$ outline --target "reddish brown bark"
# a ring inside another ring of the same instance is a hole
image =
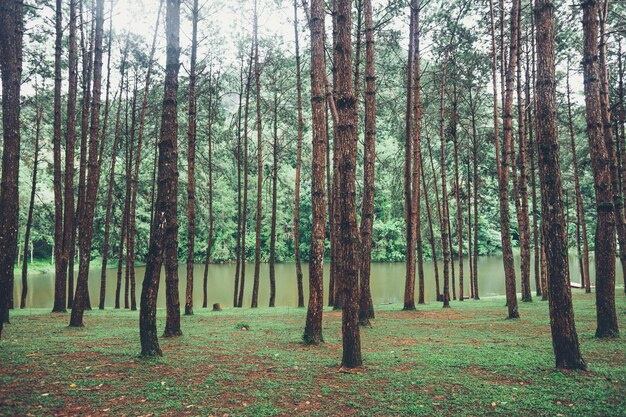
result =
[[[415,56],[414,51],[416,16],[416,9],[411,7],[409,36],[408,59],[406,73],[406,93],[405,130],[404,163],[404,176],[405,224],[406,242],[405,265],[406,273],[405,277],[404,310],[415,310],[414,294],[415,290],[415,245],[412,209],[412,129],[413,126],[412,119],[413,74],[415,70],[413,62]]]
[[[358,315],[358,247],[359,239],[356,215],[355,188],[355,179],[357,144],[357,133],[354,116],[356,98],[352,89],[352,54],[351,33],[352,21],[350,0],[335,0],[334,5],[336,14],[333,24],[335,46],[333,55],[335,68],[334,87],[334,96],[336,100],[338,119],[336,138],[340,146],[338,204],[340,223],[341,259],[342,327],[343,349],[342,368],[352,369],[362,367],[360,335]]]
[[[422,180],[423,192],[427,214],[428,224],[428,240],[431,247],[432,260],[434,271],[435,282],[436,290],[436,297],[437,301],[440,301],[441,297],[439,277],[439,273],[437,256],[436,247],[435,237],[432,218],[431,207],[429,202],[429,198],[428,187],[427,187],[423,164],[422,164],[420,160],[420,171]],[[436,183],[434,185],[436,188]]]
[[[554,6],[550,0],[537,0],[535,10],[537,29],[536,35],[537,39],[537,116],[541,121],[537,134],[540,147],[539,158],[540,180],[542,191],[542,213],[544,220],[545,244],[548,270],[550,319],[553,345],[557,368],[568,369],[588,369],[581,355],[574,320],[574,316],[569,281],[566,235],[563,209],[561,172],[560,168],[557,126],[553,15]]]
[[[451,124],[451,130],[453,142],[454,154],[455,195],[457,210],[457,236],[459,263],[459,300],[463,302],[464,296],[464,282],[463,259],[463,220],[461,198],[461,194],[459,168],[459,141],[457,129],[458,119],[458,105],[456,88],[456,84],[454,87],[453,96]]]
[[[441,176],[442,198],[442,223],[441,234],[443,258],[443,308],[449,308],[450,296],[450,286],[449,263],[452,263],[450,252],[451,246],[449,243],[450,239],[449,234],[449,215],[447,199],[446,159],[446,145],[444,124],[445,94],[447,66],[448,58],[446,54],[442,69],[440,100],[440,117],[439,121],[440,133],[441,150],[440,158]],[[454,288],[454,282],[452,286]]]
[[[309,273],[309,298],[306,322],[303,339],[306,344],[318,344],[323,342],[322,324],[323,314],[323,270],[326,216],[324,181],[324,172],[326,160],[327,134],[327,121],[324,109],[324,90],[325,68],[324,43],[324,26],[325,16],[323,0],[312,0],[309,24],[311,39],[311,88],[312,130],[312,181],[311,185],[312,217],[312,233],[310,250]]]
[[[298,307],[304,307],[303,278],[300,250],[300,231],[299,227],[300,219],[300,186],[303,132],[302,92],[300,54],[299,45],[298,12],[297,0],[294,0],[294,24],[295,46],[296,70],[296,87],[297,99],[296,103],[297,111],[297,143],[295,173],[294,210],[294,252],[296,271],[296,279],[298,291]]]
[[[0,189],[0,244],[0,335],[1,337],[4,322],[9,322],[9,304],[11,300],[14,268],[17,242],[17,229],[19,213],[19,196],[18,189],[20,141],[20,99],[22,64],[23,26],[24,4],[19,0],[4,1],[0,9],[0,26],[3,30],[0,34],[0,69],[2,81],[2,111],[3,133],[2,166]]]
[[[88,279],[93,233],[93,224],[100,173],[99,156],[99,132],[102,71],[104,10],[104,0],[97,0],[96,5],[96,17],[95,28],[93,82],[91,110],[91,121],[89,135],[89,156],[85,199],[80,223],[81,229],[79,235],[79,267],[76,291],[70,322],[71,327],[83,327],[83,312],[87,308],[88,292]]]
[[[187,159],[187,233],[188,236],[187,243],[186,280],[185,311],[185,315],[193,315],[193,275],[195,240],[195,218],[196,214],[195,203],[195,164],[196,142],[196,72],[197,38],[198,14],[198,0],[194,0],[192,11],[192,29],[191,58],[189,78],[189,99],[187,141],[188,146]]]
[[[587,130],[593,170],[597,211],[597,218],[595,242],[596,288],[596,299],[597,321],[596,337],[613,337],[619,333],[615,307],[615,218],[609,156],[603,132],[601,108],[601,100],[600,69],[598,65],[598,6],[595,0],[589,0],[582,3],[583,17],[584,49],[584,57],[583,61],[586,110]]]
[[[161,266],[165,261],[167,292],[167,320],[165,336],[180,334],[180,315],[177,286],[178,282],[176,263],[177,235],[177,182],[178,178],[177,155],[177,132],[178,128],[177,111],[177,100],[179,61],[180,50],[179,46],[180,2],[176,0],[166,0],[166,23],[167,53],[165,83],[161,124],[161,136],[159,144],[159,178],[156,205],[156,213],[152,227],[150,246],[147,258],[146,270],[142,288],[139,327],[140,325],[141,355],[146,356],[162,355],[156,332],[156,302],[160,278]],[[173,295],[172,289],[177,290]]]
[[[260,250],[261,238],[262,210],[262,188],[263,174],[262,151],[262,127],[260,85],[260,73],[261,71],[259,57],[258,20],[257,0],[254,1],[254,32],[253,36],[254,40],[254,63],[255,81],[256,103],[256,116],[257,146],[257,183],[256,222],[255,233],[256,237],[255,244],[255,263],[253,289],[252,294],[251,307],[255,309],[258,305],[258,292],[260,277],[260,270],[261,254]]]
[[[33,172],[31,189],[24,240],[22,272],[21,276],[22,280],[22,290],[20,302],[20,308],[22,309],[26,307],[26,299],[28,291],[28,261],[27,252],[29,248],[30,239],[30,235],[32,224],[35,197],[36,193],[37,173],[39,160],[41,124],[43,113],[43,109],[37,103],[35,126],[35,142],[34,146],[35,150],[33,161]]]
[[[517,29],[519,9],[519,0],[513,0],[511,15],[510,32],[511,36],[508,63],[506,71],[506,78],[503,108],[503,133],[502,156],[500,162],[499,185],[500,216],[503,258],[505,274],[506,296],[508,311],[508,318],[518,318],[519,314],[517,304],[515,282],[515,273],[510,232],[509,192],[508,188],[512,145],[512,113],[514,78],[517,61]]]
[[[365,16],[366,57],[365,72],[365,131],[364,154],[364,175],[363,198],[361,212],[361,238],[362,250],[360,262],[360,283],[359,320],[361,325],[369,325],[369,319],[374,318],[374,313],[370,285],[370,275],[372,248],[372,237],[374,214],[374,205],[375,155],[376,129],[376,106],[375,65],[375,50],[373,25],[372,6],[371,0],[364,0]]]
[[[278,125],[278,110],[279,103],[277,86],[274,86],[273,109],[273,132],[272,155],[273,159],[272,174],[272,197],[271,218],[270,245],[269,268],[270,294],[269,307],[275,307],[276,289],[275,264],[276,260],[276,237],[277,195],[279,150]]]
[[[207,143],[208,147],[207,151],[208,155],[208,206],[209,226],[205,262],[203,278],[203,308],[208,308],[208,273],[213,244],[214,219],[213,210],[213,172],[212,161],[213,153],[212,149],[213,135],[213,123],[217,112],[218,102],[218,89],[217,81],[213,82],[212,74],[209,74],[209,91],[208,122]],[[237,156],[238,166],[238,181],[240,185],[239,156]],[[238,196],[238,207],[241,201]]]
[[[53,152],[53,168],[54,202],[55,206],[54,217],[55,227],[54,234],[55,290],[53,312],[66,312],[66,272],[62,258],[63,250],[63,240],[64,232],[63,201],[61,157],[61,99],[62,78],[61,71],[61,59],[63,35],[62,22],[62,0],[56,0],[55,15],[55,55],[54,72],[55,76],[54,87],[54,91]]]

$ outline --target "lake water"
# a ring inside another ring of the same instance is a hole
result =
[[[373,263],[371,270],[371,290],[374,304],[403,303],[405,272],[405,263]],[[209,306],[217,302],[226,307],[231,307],[233,297],[235,264],[210,265],[208,281],[208,296]],[[503,295],[505,291],[502,256],[482,256],[478,263],[480,296],[488,296]],[[54,273],[34,273],[28,276],[29,291],[27,298],[27,308],[52,308],[54,297]],[[297,306],[297,288],[294,263],[276,264],[276,306]],[[267,306],[269,302],[269,265],[261,264],[259,299],[259,306]],[[425,295],[427,303],[435,301],[435,282],[432,262],[426,262],[424,266],[425,278]],[[194,307],[201,308],[204,265],[196,265],[194,269]],[[96,307],[98,303],[100,280],[100,268],[91,269],[89,280],[89,287],[92,305]],[[116,268],[107,270],[106,307],[113,307],[116,287]],[[246,270],[246,282],[244,298],[244,307],[248,307],[250,303],[254,271],[254,264],[248,264]],[[181,302],[181,308],[184,304],[186,267],[182,262],[179,267],[179,283]],[[574,256],[570,256],[570,272],[572,282],[580,282],[578,259]],[[136,267],[137,288],[137,302],[139,302],[145,267]],[[163,273],[159,291],[158,306],[165,307],[165,286]],[[469,267],[466,257],[464,261],[465,293],[469,297]],[[16,275],[15,280],[14,296],[17,304],[21,293],[21,276]],[[303,263],[305,303],[308,299],[308,265]],[[620,288],[623,284],[622,270],[617,259],[616,283]],[[325,265],[325,300],[328,295],[328,265]],[[519,256],[516,256],[517,288],[520,293],[519,272]],[[531,267],[531,286],[535,295],[534,268]],[[592,258],[591,266],[592,286],[595,274]],[[122,282],[122,297],[121,302],[123,307],[124,282]],[[458,259],[456,265],[458,293]],[[440,264],[440,280],[442,271]]]

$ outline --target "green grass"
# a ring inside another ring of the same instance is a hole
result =
[[[12,320],[0,345],[0,415],[56,415],[253,416],[332,415],[393,416],[626,416],[626,343],[624,339],[600,340],[594,338],[595,314],[593,295],[575,294],[577,328],[583,354],[589,365],[589,372],[559,372],[554,367],[546,302],[520,303],[521,320],[506,320],[502,298],[455,302],[451,310],[443,310],[438,303],[418,307],[417,312],[400,312],[400,306],[380,306],[373,327],[362,329],[364,369],[357,374],[338,373],[341,352],[340,313],[327,311],[324,318],[325,343],[315,348],[300,343],[306,310],[294,308],[227,309],[219,313],[197,308],[195,316],[182,317],[183,337],[159,340],[165,356],[154,359],[139,359],[138,313],[116,310],[87,312],[83,329],[67,328],[68,315],[51,314],[46,310],[12,311]],[[626,329],[625,298],[620,295],[617,299],[620,327]],[[158,311],[159,325],[163,329],[165,311]]]

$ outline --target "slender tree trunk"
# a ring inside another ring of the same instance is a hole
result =
[[[261,236],[262,210],[262,186],[263,174],[262,151],[262,130],[260,86],[260,72],[258,30],[258,19],[257,0],[254,1],[254,45],[255,49],[254,56],[255,85],[256,99],[256,114],[257,118],[256,122],[257,140],[257,192],[256,219],[255,264],[254,278],[251,307],[255,309],[258,305],[258,292],[260,277],[260,268],[261,254],[260,250]]]
[[[20,143],[20,99],[22,64],[23,26],[24,6],[22,1],[18,0],[4,1],[0,9],[0,26],[3,30],[0,34],[0,67],[2,82],[2,109],[3,131],[2,170],[0,188],[0,246],[0,335],[1,337],[4,322],[9,322],[9,304],[11,300],[16,248],[17,244],[17,229],[19,213],[19,198],[18,187]]]
[[[273,156],[272,179],[272,197],[271,220],[270,243],[269,273],[270,291],[269,307],[275,307],[276,289],[275,264],[276,241],[276,230],[277,194],[278,161],[279,155],[278,132],[278,93],[276,85],[274,90],[273,129],[273,143],[272,150]]]
[[[575,187],[576,208],[577,222],[577,247],[579,260],[581,264],[580,272],[581,276],[581,283],[583,287],[589,278],[589,259],[588,252],[587,229],[580,186],[578,162],[573,125],[573,119],[571,105],[569,74],[569,66],[566,76],[567,97],[568,115],[568,122],[573,163]],[[583,245],[583,253],[581,256],[580,240]]]
[[[525,100],[527,104],[527,121],[526,125],[529,139],[528,148],[530,163],[530,181],[532,204],[532,218],[533,236],[534,258],[534,271],[536,291],[536,296],[542,296],[541,273],[541,264],[540,243],[537,212],[538,214],[535,163],[535,147],[533,133],[536,126],[536,122],[533,113],[536,107],[536,98],[534,92],[531,100],[531,84],[534,85],[535,77],[535,46],[534,35],[535,31],[534,20],[534,14],[531,12],[531,38],[530,52],[527,47],[526,58],[526,81]],[[532,63],[531,65],[529,55],[532,55]],[[532,82],[529,74],[532,70]],[[531,0],[531,9],[533,6],[533,0]]]
[[[311,98],[312,120],[312,176],[311,191],[312,213],[311,239],[309,269],[309,300],[303,341],[308,344],[318,344],[323,342],[322,326],[323,312],[323,272],[326,214],[324,182],[324,174],[327,142],[327,121],[324,109],[324,90],[325,68],[324,43],[324,29],[325,13],[323,0],[312,0],[309,24],[311,39]]]
[[[212,163],[213,122],[217,112],[218,94],[218,86],[213,84],[212,74],[209,74],[209,95],[208,118],[208,133],[207,137],[208,153],[208,181],[209,205],[208,209],[209,223],[205,263],[203,278],[203,308],[208,308],[208,273],[212,248],[214,243],[213,240],[214,218],[213,213],[213,170]],[[237,157],[238,168],[238,182],[240,185],[239,153]],[[240,209],[240,199],[238,194],[238,212]],[[239,142],[237,152],[239,152]]]
[[[63,13],[62,6],[62,0],[56,0],[55,15],[55,53],[54,72],[55,76],[54,87],[54,111],[53,134],[53,166],[54,200],[55,207],[54,216],[55,227],[54,234],[55,290],[53,312],[66,312],[66,272],[67,264],[63,259],[63,242],[64,230],[62,177],[61,158],[61,103],[62,99],[61,95],[62,81],[61,63],[62,43],[63,39],[62,18]],[[69,62],[71,70],[71,62]]]
[[[359,239],[356,215],[355,188],[355,179],[357,144],[357,133],[354,116],[356,98],[352,89],[352,56],[351,33],[352,21],[350,0],[337,0],[333,3],[337,14],[333,23],[335,35],[334,62],[336,69],[334,80],[334,95],[337,104],[338,120],[336,140],[340,143],[339,178],[338,206],[340,213],[341,268],[342,312],[342,328],[343,346],[342,369],[358,368],[362,366],[360,334],[358,315],[358,300],[359,296],[358,279],[358,249]]]
[[[300,231],[299,227],[300,219],[300,188],[303,130],[302,92],[299,40],[297,0],[294,0],[294,23],[296,70],[296,87],[297,99],[296,103],[297,111],[297,144],[295,174],[294,209],[294,243],[296,274],[296,279],[298,291],[298,307],[304,307],[303,278],[300,251]]]
[[[556,84],[554,54],[553,3],[549,0],[537,0],[535,11],[537,23],[537,42],[538,58],[536,95],[537,93],[537,116],[542,122],[537,133],[541,151],[539,155],[540,182],[542,189],[542,201],[548,270],[550,319],[553,345],[557,368],[566,369],[588,369],[581,355],[575,326],[569,281],[566,237],[562,200],[562,188],[557,127],[556,94]]]
[[[439,273],[437,256],[436,247],[435,237],[432,219],[431,208],[429,201],[429,194],[424,171],[424,167],[422,163],[420,163],[420,171],[422,179],[422,183],[424,192],[425,203],[427,214],[429,233],[428,238],[431,248],[436,290],[436,297],[437,301],[440,301],[441,297],[439,277]],[[434,183],[435,188],[437,183]]]
[[[624,103],[625,99],[624,88],[624,71],[622,57],[621,39],[618,42],[618,51],[617,55],[618,59],[618,72],[619,116],[620,135],[618,142],[622,144],[622,177],[623,181],[622,186],[622,194],[626,199],[626,107]],[[586,246],[587,238],[584,226],[583,229],[583,238],[586,267],[588,271],[588,247]],[[590,292],[590,283],[588,278],[586,284],[586,292]],[[624,276],[624,288],[626,293],[626,276]]]
[[[507,305],[508,309],[508,318],[513,319],[519,317],[516,294],[515,279],[515,273],[510,232],[509,192],[508,188],[512,145],[511,144],[513,138],[512,113],[514,79],[518,46],[517,37],[517,29],[519,9],[519,0],[513,0],[511,15],[511,37],[508,64],[506,71],[506,78],[503,108],[503,134],[502,157],[500,163],[499,192],[500,204],[500,215],[502,247],[505,275]]]
[[[595,244],[597,325],[596,336],[602,338],[615,336],[619,334],[615,305],[615,227],[616,223],[613,202],[609,154],[603,132],[601,102],[601,76],[598,64],[598,6],[595,0],[589,0],[582,4],[583,14],[584,54],[583,58],[587,130],[593,170],[597,211],[597,218]]]
[[[600,31],[599,48],[599,72],[601,85],[600,98],[601,114],[604,138],[609,158],[611,174],[613,201],[613,208],[615,212],[615,220],[619,244],[619,255],[622,268],[623,276],[626,277],[626,219],[624,216],[624,206],[619,179],[619,169],[618,160],[616,154],[616,147],[611,126],[611,112],[609,100],[608,71],[606,60],[606,45],[607,41],[606,26],[606,20],[608,12],[608,0],[600,1],[598,9]],[[614,300],[615,292],[613,289],[612,297]]]
[[[26,304],[26,299],[28,291],[28,282],[27,278],[28,274],[28,261],[27,253],[29,248],[30,236],[31,231],[37,180],[37,173],[39,158],[40,144],[41,123],[43,115],[43,109],[37,104],[36,114],[35,141],[35,150],[33,162],[33,172],[31,190],[24,241],[24,253],[22,271],[22,290],[20,304],[21,309],[25,308]]]
[[[443,230],[442,219],[442,212],[439,195],[437,181],[437,176],[434,164],[431,144],[429,135],[426,135],[428,149],[431,169],[432,172],[433,188],[435,192],[435,201],[437,210],[438,224],[439,230]],[[437,301],[443,301],[444,297],[440,291],[440,287],[438,271],[435,274],[437,298],[436,297]],[[435,262],[436,252],[433,248],[433,260]],[[426,189],[426,184],[424,178],[424,188]],[[443,251],[444,242],[441,241]],[[438,269],[436,261],[435,263],[435,268]],[[422,175],[426,175],[423,172]],[[426,190],[425,194],[427,194]],[[432,223],[431,226],[432,229]],[[433,237],[434,240],[434,234]]]
[[[457,235],[459,264],[459,300],[463,302],[464,296],[463,251],[463,220],[461,200],[461,192],[459,174],[459,162],[458,157],[459,149],[457,127],[458,120],[456,84],[455,84],[453,95],[454,98],[451,124],[454,149],[455,188],[455,192],[457,209]]]
[[[415,286],[415,240],[413,235],[414,229],[413,225],[412,206],[412,129],[413,125],[412,118],[412,108],[413,84],[414,78],[413,74],[415,70],[413,62],[415,56],[414,51],[414,45],[416,28],[415,27],[417,18],[415,8],[411,6],[409,38],[408,56],[406,74],[406,100],[405,123],[404,170],[404,185],[406,244],[405,262],[406,264],[405,290],[404,297],[404,310],[415,310],[415,302],[414,298]]]
[[[95,45],[92,98],[91,109],[91,121],[89,135],[88,175],[82,217],[80,222],[81,230],[79,234],[79,271],[73,308],[70,321],[70,327],[83,327],[83,310],[87,307],[88,293],[88,278],[91,255],[91,250],[93,234],[93,224],[100,173],[99,156],[99,132],[102,71],[104,11],[104,0],[98,0],[96,4]]]
[[[361,325],[369,325],[369,319],[374,317],[374,313],[370,285],[370,278],[372,247],[372,235],[374,215],[375,171],[376,114],[375,59],[372,4],[371,0],[365,0],[364,6],[365,10],[366,63],[365,68],[365,78],[366,82],[365,93],[365,132],[364,155],[364,178],[363,197],[361,213],[361,240],[362,250],[360,262],[360,285],[359,320]]]
[[[244,84],[243,80],[244,64],[244,55],[243,51],[241,55],[240,74],[240,80],[239,101],[237,115],[237,140],[236,153],[237,175],[237,213],[236,258],[235,280],[234,284],[233,303],[233,307],[238,307],[238,300],[240,273],[245,267],[242,263],[242,207],[241,203],[242,197],[241,187],[242,189],[241,172],[242,146],[241,142],[242,138],[241,129],[242,101],[244,93]]]
[[[73,278],[70,279],[69,264],[69,260],[72,246],[74,241],[72,237],[75,233],[74,168],[75,143],[76,127],[76,117],[77,85],[78,81],[77,68],[77,41],[76,37],[77,27],[77,12],[75,0],[70,0],[69,43],[68,69],[69,73],[68,83],[69,81],[67,104],[67,130],[65,154],[65,160],[64,209],[63,207],[64,220],[61,259],[57,268],[57,274],[60,270],[64,280],[67,279],[67,306],[71,307],[71,300],[73,297]],[[54,311],[61,311],[55,308]]]
[[[74,284],[74,271],[77,234],[81,232],[85,200],[88,157],[87,153],[88,149],[89,125],[90,106],[92,99],[91,83],[93,67],[93,19],[89,35],[89,39],[86,39],[84,29],[85,23],[82,0],[79,4],[80,27],[81,35],[82,70],[81,127],[80,157],[79,172],[78,197],[76,210],[74,214],[73,227],[69,248],[68,281],[68,307],[73,308]],[[91,310],[89,299],[89,293],[85,294],[86,308]],[[85,287],[86,292],[89,289]]]
[[[329,224],[328,231],[328,239],[330,243],[330,250],[329,259],[330,263],[329,268],[329,284],[328,307],[334,307],[335,302],[334,298],[335,294],[335,268],[336,264],[335,253],[335,232],[333,224],[334,214],[334,194],[333,196],[334,188],[333,189],[334,181],[331,171],[332,164],[330,154],[330,143],[329,122],[329,100],[325,99],[325,106],[326,130],[327,143],[326,141],[326,180],[328,208],[328,219]]]
[[[472,267],[473,273],[473,284],[474,292],[473,297],[475,300],[479,300],[478,270],[478,259],[479,253],[478,246],[478,232],[479,228],[478,215],[478,191],[480,182],[478,175],[478,145],[476,119],[476,107],[472,97],[472,90],[470,89],[471,122],[472,126],[472,149],[473,171],[473,194],[474,216],[473,228],[474,240],[473,250],[474,250]]]
[[[136,116],[138,91],[137,82],[137,75],[135,72],[131,116],[130,136],[128,136],[128,124],[126,123],[127,148],[126,167],[126,195],[124,217],[126,225],[126,232],[125,236],[126,242],[125,269],[124,307],[126,310],[131,307],[130,299],[131,273],[131,258],[135,257],[131,255],[130,248],[130,243],[133,226],[131,222],[132,195],[133,189],[133,157],[135,149]]]
[[[122,80],[120,83],[120,98],[118,104],[114,136],[114,141],[112,147],[111,165],[107,195],[105,222],[104,240],[102,254],[101,280],[99,304],[99,309],[103,310],[105,307],[106,281],[106,276],[108,260],[109,244],[111,220],[113,212],[112,202],[113,198],[113,192],[115,184],[115,168],[117,156],[120,132],[120,117],[122,104],[121,91],[124,81],[123,82],[124,75],[122,72]],[[124,68],[126,64],[122,64],[122,68]]]
[[[521,10],[518,15],[518,25],[516,34],[518,43],[517,54],[517,59],[518,63],[516,71],[517,77],[518,130],[519,144],[519,176],[518,189],[519,203],[518,224],[520,235],[521,278],[522,296],[522,301],[527,302],[532,301],[532,292],[530,282],[530,262],[531,258],[530,245],[530,230],[527,185],[526,153],[527,145],[524,121],[524,111],[525,105],[523,95],[521,50],[522,44],[521,27],[522,23]]]
[[[178,298],[176,258],[178,225],[177,224],[177,182],[178,178],[177,155],[177,132],[178,128],[177,111],[177,100],[179,61],[180,49],[179,44],[180,0],[166,0],[166,23],[167,53],[165,83],[161,124],[161,136],[159,144],[159,176],[155,215],[142,290],[140,309],[140,337],[143,356],[161,356],[162,354],[158,341],[156,327],[156,304],[162,263],[165,263],[167,292],[167,320],[165,336],[180,335],[180,314]]]
[[[191,57],[189,80],[189,103],[187,136],[188,140],[187,167],[187,221],[188,237],[187,248],[186,281],[185,315],[193,315],[193,275],[194,259],[195,237],[195,218],[196,214],[195,203],[195,163],[196,141],[196,65],[197,43],[198,9],[198,0],[194,0],[192,11],[192,34]]]
[[[468,255],[468,263],[470,275],[469,276],[469,281],[470,295],[467,299],[474,299],[475,296],[474,291],[473,259],[474,255],[473,253],[472,230],[472,217],[471,202],[472,194],[471,171],[471,140],[468,136],[467,149],[467,168],[466,177],[467,221]]]
[[[447,198],[446,160],[446,144],[444,126],[445,94],[447,65],[448,57],[446,54],[443,65],[441,83],[440,104],[440,127],[441,151],[440,161],[442,194],[442,223],[441,236],[443,251],[443,308],[449,308],[450,296],[450,290],[449,263],[452,263],[450,251],[451,246],[449,243],[449,216]]]
[[[242,308],[245,283],[246,267],[246,241],[247,219],[248,197],[248,130],[249,108],[249,99],[252,79],[252,75],[254,48],[254,43],[252,43],[251,48],[247,80],[244,119],[244,148],[243,152],[244,160],[244,165],[243,169],[244,173],[244,191],[243,198],[242,221],[242,232],[241,245],[242,249],[241,258],[241,278],[239,290],[237,306]]]

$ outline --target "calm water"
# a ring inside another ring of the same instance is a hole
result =
[[[373,263],[371,270],[371,285],[374,304],[402,303],[404,291],[405,268],[404,263]],[[232,306],[235,264],[210,265],[208,281],[208,304],[219,303],[226,307]],[[504,295],[504,282],[502,256],[486,256],[479,258],[478,266],[479,274],[479,290],[481,296]],[[28,277],[29,290],[27,300],[27,307],[36,308],[52,308],[54,296],[54,273],[34,273]],[[297,306],[297,289],[294,263],[276,264],[276,285],[277,289],[276,302],[277,306]],[[259,296],[259,306],[266,306],[269,301],[269,266],[262,263]],[[430,261],[424,264],[425,278],[425,295],[427,301],[435,301],[435,288],[433,266]],[[198,308],[202,306],[203,265],[196,265],[194,269],[194,306]],[[108,269],[107,274],[106,307],[113,307],[116,287],[116,269]],[[89,284],[92,305],[97,306],[98,302],[100,281],[100,268],[90,271]],[[246,270],[246,280],[244,306],[250,306],[254,268],[254,264],[248,264]],[[185,283],[185,265],[181,263],[179,270],[179,284],[181,300],[181,306],[184,305]],[[570,268],[572,282],[580,282],[576,256],[570,256]],[[137,303],[139,300],[145,268],[139,266],[136,270],[137,288]],[[469,295],[469,266],[464,258],[465,295]],[[308,265],[303,264],[305,303],[308,298]],[[164,273],[162,277],[159,293],[159,307],[165,307],[164,290]],[[17,301],[21,292],[21,277],[16,275],[14,296]],[[622,273],[618,260],[617,277],[617,285],[621,287],[623,283]],[[325,298],[328,294],[328,264],[325,268]],[[519,275],[519,257],[516,257],[518,289],[520,292]],[[531,285],[534,293],[534,275],[531,268]],[[594,265],[592,261],[591,267],[592,283],[594,275]],[[458,259],[456,263],[457,287],[458,291]],[[124,282],[122,282],[122,306],[123,304]],[[440,264],[440,278],[442,269]]]

